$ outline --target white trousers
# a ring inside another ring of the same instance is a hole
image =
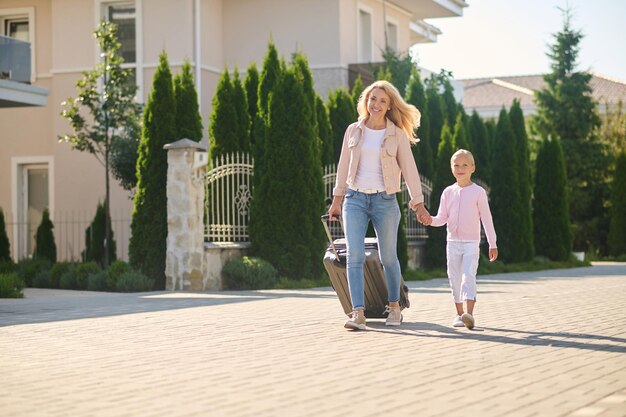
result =
[[[476,300],[476,278],[479,259],[479,241],[448,241],[446,250],[447,254],[447,272],[452,293],[455,303],[461,303],[467,300]]]

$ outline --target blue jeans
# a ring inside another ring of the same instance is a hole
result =
[[[401,270],[397,254],[397,235],[401,214],[395,194],[389,194],[382,192],[375,194],[366,194],[348,189],[343,204],[343,218],[345,230],[347,247],[347,270],[349,289],[353,308],[364,308],[364,278],[363,265],[365,258],[364,241],[368,226],[369,220],[371,220],[377,235],[378,241],[379,256],[383,267],[387,284],[389,302],[398,302],[400,298]]]

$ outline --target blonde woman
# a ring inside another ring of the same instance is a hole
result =
[[[395,87],[387,81],[376,81],[364,90],[357,103],[358,121],[350,125],[345,131],[333,195],[333,200],[328,213],[331,220],[339,215],[343,215],[347,247],[347,268],[348,282],[353,311],[344,327],[354,330],[366,330],[366,319],[364,313],[364,280],[363,265],[365,258],[364,241],[370,219],[378,237],[379,253],[388,287],[387,326],[399,326],[403,320],[399,303],[400,297],[401,274],[397,251],[397,235],[401,214],[395,194],[400,191],[401,176],[407,185],[411,199],[409,205],[416,213],[418,221],[429,226],[432,218],[425,208],[420,178],[410,147],[418,141],[413,135],[420,122],[420,113],[416,107],[405,102]]]

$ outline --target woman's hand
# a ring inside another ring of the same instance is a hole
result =
[[[329,221],[333,221],[338,220],[338,217],[340,217],[342,213],[342,197],[340,196],[333,196],[333,200],[331,205],[328,211],[329,217]]]
[[[417,206],[416,213],[417,218],[418,222],[427,226],[429,226],[432,222],[432,218],[431,216],[425,208],[423,203],[422,203]]]

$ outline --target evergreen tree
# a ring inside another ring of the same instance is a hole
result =
[[[0,210],[0,263],[5,262],[10,262],[12,261],[10,253],[10,244],[7,233],[6,228],[4,213],[1,207]]]
[[[534,245],[534,231],[532,215],[532,184],[529,149],[524,117],[519,101],[516,99],[509,111],[509,116],[515,139],[515,150],[518,156],[517,160],[518,164],[516,168],[518,174],[518,178],[520,201],[520,205],[518,211],[520,222],[518,235],[520,240],[519,255],[519,259],[523,261],[531,261],[534,257],[535,252]]]
[[[315,142],[317,138],[314,125],[315,115],[310,93],[305,91],[306,82],[302,82],[302,69],[297,64],[284,72],[276,83],[268,101],[266,146],[264,170],[255,189],[253,204],[254,215],[251,219],[250,228],[252,251],[275,266],[281,275],[297,278],[308,277],[312,271],[315,275],[320,268],[319,256],[325,245],[324,236],[319,232],[319,215],[324,211],[324,195],[319,154],[316,150]],[[280,221],[276,221],[277,212],[281,217]]]
[[[608,242],[609,246],[609,253],[614,256],[622,255],[626,254],[626,161],[626,153],[623,149],[617,158],[615,171],[612,183],[612,199],[610,223]]]
[[[469,146],[468,136],[465,125],[463,121],[462,115],[458,112],[454,126],[453,147],[454,151],[461,149],[470,150],[470,144]]]
[[[408,83],[415,65],[409,53],[398,52],[391,48],[386,47],[382,54],[383,59],[385,62],[385,70],[389,75],[389,77],[381,78],[377,73],[377,79],[385,79],[389,81],[397,88],[401,95],[405,95]]]
[[[537,105],[537,115],[534,119],[535,126],[542,137],[559,138],[563,151],[567,168],[570,209],[570,217],[573,225],[575,250],[588,250],[605,246],[606,231],[600,233],[600,225],[607,224],[605,205],[608,200],[608,168],[610,164],[602,145],[594,134],[594,130],[599,126],[600,120],[597,114],[596,104],[592,98],[591,73],[576,70],[580,43],[583,38],[582,32],[572,28],[570,10],[564,10],[564,26],[554,37],[555,41],[547,55],[552,62],[550,72],[544,76],[546,86],[534,94]]]
[[[237,123],[232,127],[236,132],[238,140],[238,151],[248,152],[251,148],[249,140],[250,134],[250,118],[248,112],[248,107],[246,95],[243,85],[239,77],[239,72],[237,68],[235,68],[233,82],[232,80],[233,92],[233,105],[236,117],[237,117]]]
[[[454,126],[455,125],[458,112],[458,104],[454,96],[454,89],[450,81],[452,74],[449,72],[442,70],[441,71],[438,78],[440,84],[443,89],[442,100],[444,104],[446,118],[450,126]]]
[[[256,65],[256,63],[252,63],[248,68],[244,82],[244,89],[245,89],[248,107],[248,112],[250,123],[250,139],[249,141],[251,150],[254,146],[255,142],[255,134],[256,130],[255,123],[257,115],[258,97],[259,75]]]
[[[210,157],[213,159],[239,150],[240,142],[239,120],[235,103],[235,96],[234,87],[227,68],[222,74],[218,82],[212,103],[212,111],[210,116],[209,135],[210,144],[209,149]]]
[[[344,88],[337,88],[329,94],[329,98],[327,104],[330,122],[332,129],[334,154],[333,159],[337,163],[341,153],[341,149],[346,128],[352,123],[356,121],[357,117],[356,105],[352,100],[352,96]]]
[[[559,141],[555,140],[544,140],[539,149],[536,161],[536,179],[534,189],[534,228],[535,246],[537,254],[545,256],[554,261],[564,261],[570,258],[572,247],[572,241],[569,218],[568,205],[567,175],[562,151]]]
[[[102,21],[94,33],[99,46],[101,60],[94,69],[83,73],[83,78],[77,82],[78,97],[69,99],[62,104],[65,108],[60,115],[69,121],[74,133],[59,136],[60,140],[69,143],[73,149],[90,152],[104,166],[105,176],[105,195],[104,204],[106,213],[110,213],[110,173],[118,164],[111,164],[115,142],[123,142],[132,152],[139,131],[138,122],[140,108],[135,101],[136,86],[130,82],[131,72],[120,67],[124,61],[119,52],[121,45],[117,39],[117,26],[110,22]],[[124,186],[135,180],[132,176],[121,181]],[[116,178],[121,177],[129,170],[120,170],[115,173]],[[106,242],[110,241],[110,229],[105,230]],[[82,109],[86,109],[90,114],[89,118],[84,117]],[[110,262],[105,258],[105,265]]]
[[[54,226],[50,218],[48,209],[46,208],[43,212],[41,222],[36,231],[36,241],[33,258],[38,259],[46,259],[55,264],[57,257],[57,250],[53,230]]]
[[[167,152],[162,148],[175,137],[175,103],[172,78],[166,53],[162,52],[159,57],[159,65],[154,75],[152,88],[144,112],[142,135],[137,163],[138,181],[134,201],[129,248],[130,262],[134,269],[155,280],[155,289],[165,289],[165,269],[167,226],[167,197],[166,193],[167,175]]]
[[[355,108],[361,95],[365,88],[360,73],[355,80],[351,93]]]
[[[103,204],[98,203],[96,213],[92,222],[85,232],[85,249],[83,259],[85,262],[92,261],[96,261],[103,269],[105,266],[105,258],[104,254],[105,246],[104,242],[105,220],[105,210]],[[111,263],[116,260],[116,244],[112,228],[110,237],[111,241],[108,246],[109,254],[108,258]],[[107,220],[109,224],[109,228],[111,228],[111,220],[110,216]]]
[[[476,111],[474,110],[469,120],[469,135],[471,142],[472,154],[474,155],[476,170],[474,176],[479,179],[490,184],[491,146],[486,126]]]
[[[515,167],[519,166],[517,151],[515,145],[515,135],[506,110],[502,108],[498,120],[494,148],[494,158],[492,162],[492,178],[490,194],[491,207],[494,224],[498,237],[499,258],[506,262],[517,262],[521,260],[520,251],[521,242],[519,234],[521,220],[519,209],[521,205],[519,188],[519,175]]]
[[[420,110],[421,114],[420,126],[417,130],[416,134],[420,140],[416,145],[412,147],[413,154],[417,164],[420,173],[431,180],[434,173],[434,158],[430,138],[430,118],[428,114],[428,109],[426,101],[426,94],[424,86],[421,80],[420,74],[418,69],[414,67],[407,87],[406,102],[415,106]]]
[[[176,139],[187,138],[198,142],[202,139],[203,133],[203,129],[201,116],[199,112],[198,96],[196,90],[190,62],[186,59],[182,66],[181,72],[174,77],[174,93],[176,104]]]
[[[318,125],[318,131],[321,143],[321,163],[323,167],[337,162],[334,158],[332,128],[327,109],[322,99],[319,95],[316,95],[315,101]]]
[[[430,125],[430,132],[428,136],[430,142],[430,146],[436,155],[439,148],[439,143],[442,133],[442,129],[444,124],[447,119],[446,113],[442,97],[439,93],[437,76],[433,74],[428,80],[426,84],[426,93],[427,113],[429,117]],[[435,161],[435,167],[437,164],[436,159]]]
[[[454,152],[453,145],[453,136],[446,121],[442,129],[441,138],[437,155],[436,170],[433,181],[433,187],[431,195],[429,212],[434,215],[438,212],[441,196],[445,188],[456,182],[451,170],[451,158]],[[445,267],[446,263],[446,227],[430,227],[428,230],[428,238],[426,244],[426,265],[430,268],[438,268]]]

